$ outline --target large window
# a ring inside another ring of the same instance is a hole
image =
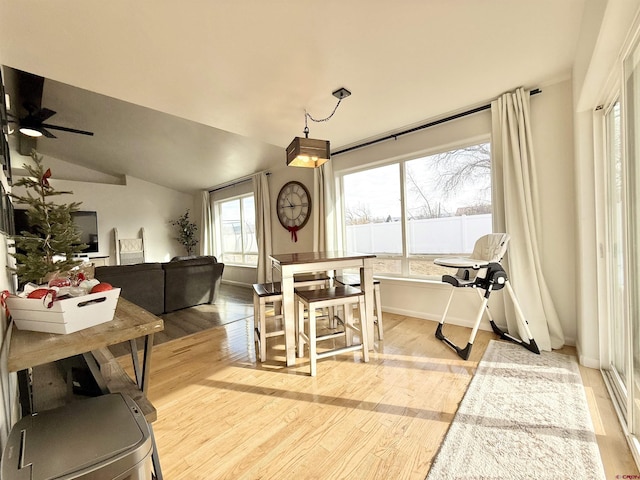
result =
[[[343,195],[344,243],[348,250],[376,254],[375,274],[413,277],[424,277],[443,274],[447,269],[433,265],[433,259],[439,255],[470,254],[477,238],[492,231],[491,178],[491,156],[489,143],[479,143],[420,157],[391,163],[340,175]]]
[[[248,194],[215,202],[216,216],[220,221],[216,222],[219,255],[224,263],[240,265],[250,265],[255,266],[257,263],[258,253],[255,230],[255,203],[253,194]]]

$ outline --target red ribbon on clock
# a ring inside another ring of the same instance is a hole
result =
[[[295,226],[288,226],[287,229],[291,234],[291,238],[293,242],[297,242],[297,233],[296,233],[299,229],[299,227],[294,225]]]

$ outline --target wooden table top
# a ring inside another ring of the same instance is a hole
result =
[[[164,329],[163,320],[120,296],[113,320],[69,334],[58,334],[19,330],[14,324],[12,328],[8,359],[8,371],[17,371],[95,350],[126,341],[159,332]]]
[[[344,251],[330,251],[326,252],[306,252],[302,253],[274,254],[270,257],[281,265],[301,264],[318,262],[336,260],[342,260],[371,258],[375,258],[376,254],[367,254]]]

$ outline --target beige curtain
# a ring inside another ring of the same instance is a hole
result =
[[[270,201],[270,194],[267,173],[258,173],[252,176],[255,204],[255,229],[258,251],[257,280],[258,283],[272,282],[272,274],[271,263],[268,258],[272,253],[271,212]]]
[[[544,350],[556,349],[564,346],[564,336],[559,319],[542,271],[540,256],[540,212],[535,160],[530,122],[530,94],[519,87],[514,93],[506,93],[492,103],[492,131],[494,231],[508,233],[511,237],[506,268],[519,302],[538,346]],[[511,306],[505,299],[508,331],[512,334],[520,334]]]
[[[313,206],[312,210],[313,226],[314,235],[313,240],[313,247],[314,251],[333,251],[338,250],[336,205],[335,182],[331,160],[324,163],[321,167],[314,169],[314,173]]]
[[[201,255],[214,255],[214,251],[213,238],[214,240],[213,220],[211,204],[211,194],[206,190],[201,192],[202,212],[200,235],[200,251]]]

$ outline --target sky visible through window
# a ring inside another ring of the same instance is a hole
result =
[[[406,203],[408,219],[438,218],[462,214],[491,213],[491,188],[490,145],[486,143],[411,160],[405,163],[406,175]],[[343,176],[345,199],[345,215],[347,224],[375,223],[401,220],[400,164],[396,163]]]
[[[347,223],[360,223],[355,221],[356,216],[363,219],[368,213],[371,221],[383,221],[388,218],[399,218],[401,213],[400,192],[400,173],[398,164],[394,164],[344,176],[345,212],[347,216]],[[349,213],[353,214],[353,220],[349,222]]]

